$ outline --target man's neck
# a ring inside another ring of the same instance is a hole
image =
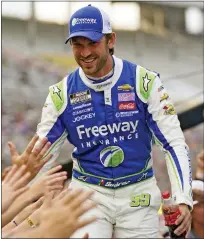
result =
[[[113,74],[113,67],[110,72],[107,72],[109,73],[102,77],[95,77],[87,75],[86,76],[90,79],[95,81],[100,80],[106,79],[111,77]]]

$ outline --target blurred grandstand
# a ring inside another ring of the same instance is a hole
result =
[[[117,34],[116,52],[117,56],[134,62],[160,73],[161,78],[174,102],[190,149],[193,162],[193,169],[195,168],[194,157],[203,147],[203,132],[204,128],[203,101],[203,2],[158,3],[142,2],[138,3],[110,2],[96,2],[92,5],[101,7],[113,17],[113,27]],[[48,86],[57,82],[76,67],[69,45],[64,44],[67,33],[67,21],[71,12],[87,4],[74,2],[2,2],[2,132],[2,168],[10,164],[7,141],[13,140],[19,150],[23,150],[32,136],[35,132],[37,124],[40,120],[41,110],[48,92]],[[167,180],[165,165],[162,155],[155,146],[153,153],[156,165],[155,169],[159,186],[163,189],[167,187]],[[70,161],[72,146],[66,142],[60,156],[61,163],[66,163]],[[124,18],[121,22],[121,13]],[[161,183],[161,175],[163,183]]]

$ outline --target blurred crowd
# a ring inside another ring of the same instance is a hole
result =
[[[16,144],[20,151],[24,149],[34,133],[35,133],[37,124],[40,120],[41,115],[41,111],[48,93],[48,87],[53,84],[62,79],[68,72],[66,72],[61,68],[40,58],[30,56],[22,54],[17,54],[16,52],[3,49],[2,54],[2,168],[3,168],[10,164],[10,159],[7,148],[7,142],[12,139]],[[71,152],[72,147],[67,143],[61,153],[63,160],[68,159]]]

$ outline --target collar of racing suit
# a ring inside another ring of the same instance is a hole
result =
[[[123,61],[120,59],[113,56],[113,59],[115,63],[115,66],[113,75],[108,79],[102,82],[97,83],[92,81],[92,80],[87,77],[83,71],[82,68],[79,68],[79,73],[80,77],[84,83],[86,85],[90,88],[96,91],[104,91],[113,87],[119,78],[122,72],[123,66]]]

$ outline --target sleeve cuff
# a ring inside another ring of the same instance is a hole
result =
[[[189,206],[190,211],[194,210],[193,209],[193,201],[192,197],[191,197],[184,195],[180,194],[178,195],[177,193],[175,201],[176,204],[185,204]]]

